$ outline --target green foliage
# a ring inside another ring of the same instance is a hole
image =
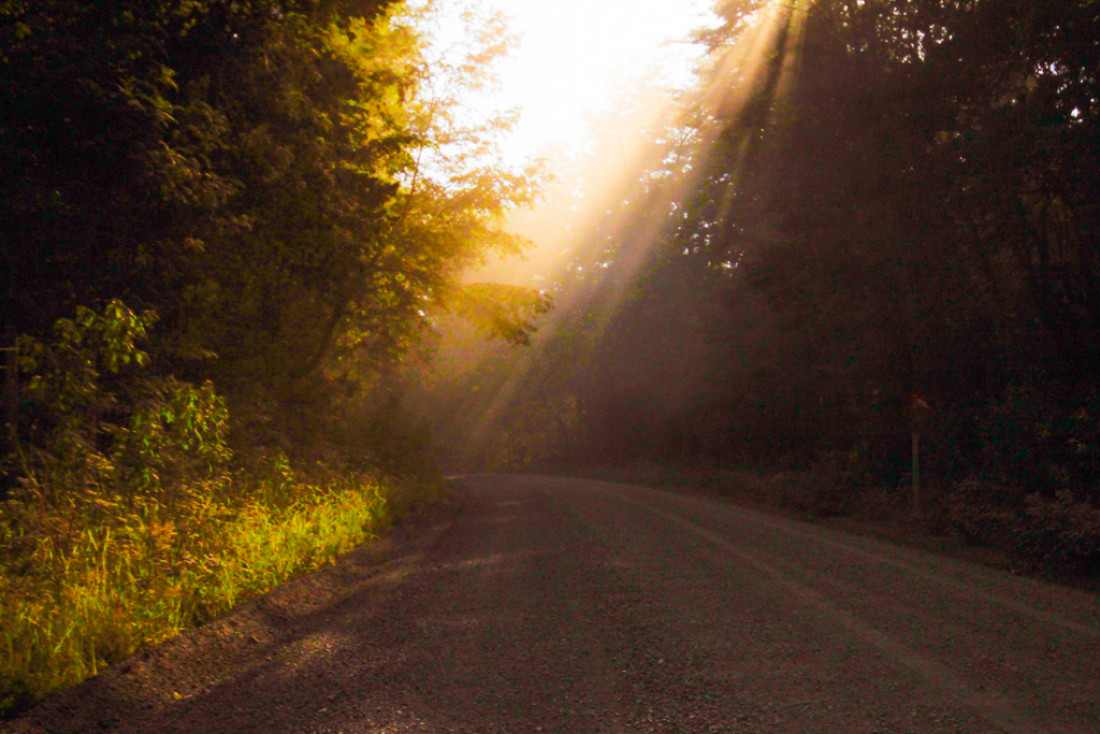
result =
[[[209,383],[196,387],[171,377],[146,376],[147,356],[141,348],[153,319],[114,300],[100,313],[80,308],[75,318],[58,320],[53,342],[20,341],[27,382],[26,402],[35,420],[16,467],[21,483],[0,506],[0,714],[9,713],[45,695],[95,674],[102,667],[230,609],[238,602],[323,563],[382,532],[396,514],[423,498],[423,490],[380,481],[365,472],[297,471],[284,454],[255,455],[248,465],[229,466],[228,409]]]
[[[17,468],[24,490],[60,500],[76,490],[89,490],[97,497],[128,497],[172,491],[182,480],[211,481],[221,474],[231,454],[225,442],[229,412],[209,382],[198,388],[171,377],[143,376],[142,371],[149,361],[141,346],[154,319],[152,313],[136,314],[118,300],[110,302],[101,314],[80,307],[75,317],[57,321],[53,343],[43,343],[26,336],[19,341],[23,373],[28,376],[24,403],[31,417],[27,430],[29,440]]]
[[[224,402],[214,391],[212,384],[208,382],[198,388],[170,377],[147,381],[127,425],[112,427],[110,433],[114,443],[111,460],[117,467],[126,467],[122,480],[138,491],[154,491],[190,479],[216,476],[219,469],[230,459],[231,453],[226,443],[229,414]]]
[[[103,393],[100,383],[103,375],[116,376],[130,368],[140,368],[148,362],[148,354],[139,348],[156,318],[151,312],[136,314],[119,301],[113,299],[100,315],[83,306],[77,307],[75,317],[58,319],[54,327],[54,343],[47,345],[25,335],[18,342],[21,372],[31,375],[28,387],[29,396],[54,422],[62,424],[82,421],[95,412],[111,409],[114,405],[112,396]]]
[[[1024,518],[1025,532],[1023,536],[1022,550],[1027,558],[1037,560],[1049,568],[1070,570],[1076,572],[1094,573],[1100,562],[1100,508],[1093,502],[1081,499],[1068,490],[1060,490],[1051,500],[1035,494],[1027,496]]]
[[[0,5],[0,165],[19,174],[0,180],[0,301],[16,329],[43,339],[54,321],[81,305],[119,300],[154,308],[163,320],[155,356],[160,373],[181,375],[197,385],[210,378],[233,407],[235,442],[288,446],[316,434],[317,425],[301,425],[302,413],[339,422],[348,391],[366,390],[422,336],[449,303],[460,271],[495,252],[515,252],[526,243],[503,228],[504,213],[533,199],[538,178],[534,170],[506,170],[489,153],[508,120],[470,121],[457,113],[463,92],[486,82],[490,61],[508,48],[490,33],[458,66],[430,66],[414,12],[399,2],[332,2],[260,0],[91,4],[69,0]],[[514,339],[530,325],[516,322]]]
[[[450,309],[452,313],[467,319],[488,338],[500,338],[510,343],[521,345],[529,345],[538,317],[549,310],[551,301],[546,293],[523,287],[491,283],[475,283],[460,287],[452,298]]]
[[[1095,494],[1095,481],[1100,463],[1099,434],[1095,417],[1100,406],[1096,395],[1073,390],[1069,393],[1053,390],[1041,392],[1030,386],[1010,388],[1003,399],[991,403],[978,420],[976,432],[981,442],[982,467],[987,476],[1003,481],[1010,481],[1032,492],[1040,492],[1052,497],[1059,490],[1088,488],[1093,500],[1100,499]]]
[[[1048,572],[1087,575],[1095,575],[1100,558],[1100,510],[1095,503],[1067,489],[1060,490],[1051,497],[1025,492],[1018,487],[972,478],[956,486],[947,498],[945,507],[939,508],[937,521],[974,543],[1000,549],[1016,561],[1032,568]]]
[[[257,478],[239,472],[231,483],[189,481],[179,487],[170,505],[164,496],[113,498],[93,489],[66,503],[31,488],[4,503],[0,523],[0,716],[10,714],[48,694],[72,685],[138,650],[212,618],[302,572],[309,571],[385,531],[395,512],[394,502],[407,503],[406,494],[363,475],[311,479],[289,469],[284,456]]]

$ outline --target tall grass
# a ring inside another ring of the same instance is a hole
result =
[[[242,477],[193,485],[171,497],[114,498],[91,490],[60,504],[41,493],[25,493],[5,503],[0,518],[0,682],[0,715],[9,714],[44,696],[96,674],[101,668],[228,610],[247,597],[269,590],[295,575],[318,566],[385,531],[393,516],[393,490],[369,478],[331,478],[317,483],[286,476],[260,479]]]
[[[0,506],[0,717],[99,672],[105,666],[229,609],[244,598],[270,589],[298,573],[311,569],[382,532],[417,493],[362,473],[335,472],[319,466],[308,474],[294,469],[283,454],[234,459],[227,443],[229,410],[211,384],[193,385],[167,375],[147,374],[148,355],[140,349],[156,316],[136,313],[114,300],[99,313],[80,307],[73,318],[58,320],[52,342],[20,337],[21,404],[26,407],[22,448],[1,466],[19,486]]]

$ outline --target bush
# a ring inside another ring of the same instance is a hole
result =
[[[225,441],[229,411],[210,383],[197,387],[171,377],[145,375],[149,357],[140,347],[156,317],[150,312],[138,315],[116,299],[108,304],[101,315],[82,307],[73,319],[60,319],[55,326],[55,341],[47,344],[25,336],[20,338],[21,372],[29,376],[23,398],[28,416],[24,421],[27,440],[14,466],[26,490],[50,495],[88,488],[113,494],[126,495],[168,491],[183,478],[209,480],[217,476],[231,456]]]
[[[992,479],[1010,480],[1028,491],[1052,497],[1061,489],[1078,491],[1091,485],[1100,471],[1100,392],[1076,388],[1069,391],[1040,391],[1030,387],[1010,387],[1003,399],[989,405],[976,422],[981,444],[980,470]]]
[[[1026,509],[1024,515],[1027,531],[1025,538],[1027,554],[1045,566],[1093,575],[1100,573],[1100,509],[1089,502],[1078,499],[1069,490],[1061,490],[1052,500],[1033,494],[1026,497]]]
[[[1013,509],[1019,505],[1017,498],[1023,495],[1020,490],[998,483],[972,478],[957,485],[945,504],[951,529],[959,533],[968,541],[974,544],[1011,550],[1018,549],[1021,529],[1019,513]]]
[[[1087,499],[1081,499],[1068,490],[1059,490],[1053,499],[1035,493],[1025,494],[1021,489],[971,478],[957,487],[947,506],[951,526],[971,542],[1003,550],[1028,566],[1052,572],[1094,575],[1100,572],[1100,510]]]
[[[13,460],[20,484],[0,507],[0,716],[94,674],[102,667],[223,612],[247,596],[269,590],[302,570],[312,569],[381,532],[411,499],[409,490],[395,491],[363,472],[336,474],[319,467],[309,475],[293,467],[283,453],[254,458],[248,467],[231,468],[226,438],[229,411],[209,383],[197,387],[170,377],[144,375],[147,357],[139,347],[153,316],[136,314],[114,301],[100,315],[82,308],[74,318],[58,321],[55,340],[47,345],[25,337],[20,344],[31,416],[26,433],[32,440]]]

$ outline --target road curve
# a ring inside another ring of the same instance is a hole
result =
[[[122,731],[426,732],[920,732],[1039,734],[1100,732],[1100,601],[1096,596],[756,512],[704,498],[586,480],[481,474],[454,480],[463,507],[452,523],[384,595],[373,592],[351,597],[298,631],[288,645],[297,652],[266,655],[267,663],[193,696]]]

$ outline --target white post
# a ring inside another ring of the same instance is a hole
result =
[[[912,515],[916,519],[920,514],[920,469],[919,465],[920,435],[919,431],[914,427],[912,430]]]

